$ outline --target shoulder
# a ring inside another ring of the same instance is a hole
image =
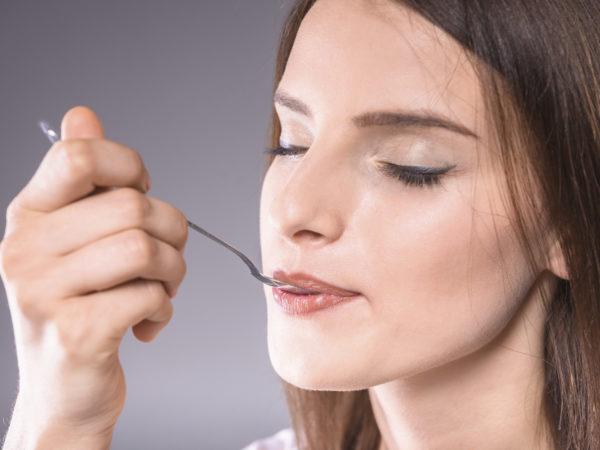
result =
[[[294,432],[290,427],[282,430],[268,438],[255,441],[242,449],[243,450],[297,450]]]

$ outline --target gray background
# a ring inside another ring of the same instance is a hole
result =
[[[49,145],[35,123],[44,118],[58,126],[66,109],[78,104],[90,106],[99,114],[109,138],[123,142],[140,152],[153,179],[150,195],[172,203],[194,221],[230,241],[259,261],[258,209],[271,100],[272,74],[280,25],[289,6],[290,0],[209,0],[197,1],[66,0],[52,1],[0,0],[0,207],[2,211],[33,174]],[[139,343],[129,332],[120,348],[128,385],[127,403],[116,428],[113,449],[236,449],[289,425],[280,382],[269,363],[266,345],[266,309],[261,286],[236,257],[200,235],[190,235],[186,251],[188,274],[174,302],[176,311],[171,323],[152,344]],[[4,435],[16,393],[17,375],[12,330],[5,294],[2,288],[0,308],[0,431]],[[6,219],[1,214],[0,224],[3,231]]]

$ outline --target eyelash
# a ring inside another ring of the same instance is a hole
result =
[[[304,147],[299,147],[291,146],[287,147],[280,146],[268,149],[266,152],[268,155],[275,156],[297,156],[306,152],[308,149]]]
[[[440,185],[441,180],[441,176],[456,166],[441,169],[417,166],[406,166],[380,161],[379,166],[382,172],[386,175],[396,179],[408,186],[413,186],[422,188],[428,186]],[[266,154],[273,156],[297,156],[304,153],[309,149],[302,147],[296,147],[292,146],[288,147],[278,146],[278,147],[267,149]]]
[[[384,174],[403,182],[408,186],[412,186],[421,187],[439,185],[441,181],[441,176],[452,168],[438,169],[434,168],[415,166],[408,166],[398,165],[387,162],[380,162],[379,165]]]

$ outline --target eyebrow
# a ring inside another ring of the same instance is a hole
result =
[[[477,139],[478,135],[468,128],[430,111],[417,111],[413,112],[397,111],[375,111],[361,114],[352,118],[352,122],[359,128],[363,128],[375,126],[412,127],[439,128]],[[308,117],[312,118],[313,114],[307,104],[296,98],[281,90],[277,90],[274,95],[274,102],[293,111]]]

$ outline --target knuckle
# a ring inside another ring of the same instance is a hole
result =
[[[89,175],[93,170],[93,159],[91,153],[89,144],[82,140],[74,140],[67,142],[58,142],[51,150],[54,161],[60,171],[70,178],[75,178]]]
[[[5,217],[5,238],[21,232],[24,227],[29,223],[29,216],[27,213],[27,209],[23,206],[19,195],[11,201],[7,207]]]
[[[18,242],[18,238],[15,233],[5,237],[0,243],[0,269],[3,276],[7,280],[13,280],[17,279],[21,271],[21,267],[26,259],[22,246]]]
[[[16,196],[9,204],[6,210],[6,222],[8,223],[16,220],[20,217],[23,210],[19,201]]]
[[[17,243],[13,241],[15,237],[11,236],[5,238],[0,244],[0,273],[5,285],[9,306],[13,312],[17,313],[22,317],[29,319],[39,318],[42,313],[42,302],[37,294],[38,290],[39,280],[27,274],[31,269],[24,268],[24,262],[25,258]]]
[[[150,207],[150,203],[147,197],[135,189],[129,188],[122,188],[118,190],[119,192],[120,198],[118,203],[121,210],[125,212],[126,217],[129,224],[138,227],[143,225],[149,212]]]
[[[15,252],[13,251],[13,247],[9,237],[5,237],[0,243],[0,267],[4,275],[10,278],[11,272],[15,262],[16,256]]]
[[[168,294],[163,283],[159,281],[145,281],[145,286],[147,293],[147,304],[146,302],[147,309],[146,314],[150,316],[160,310],[161,319],[168,315],[167,321],[172,316],[173,312],[173,307]]]
[[[23,317],[31,321],[37,320],[43,315],[42,306],[42,299],[35,294],[35,289],[31,283],[18,280],[11,283],[10,289],[11,293],[10,297],[14,297],[14,305],[18,309],[18,313]]]
[[[126,254],[134,260],[140,262],[140,264],[145,265],[149,263],[155,256],[157,252],[157,246],[153,239],[145,232],[139,229],[134,229],[126,232],[125,235],[123,244]]]
[[[146,292],[147,297],[157,302],[162,302],[166,297],[166,293],[162,282],[156,281],[145,281],[144,285]]]

